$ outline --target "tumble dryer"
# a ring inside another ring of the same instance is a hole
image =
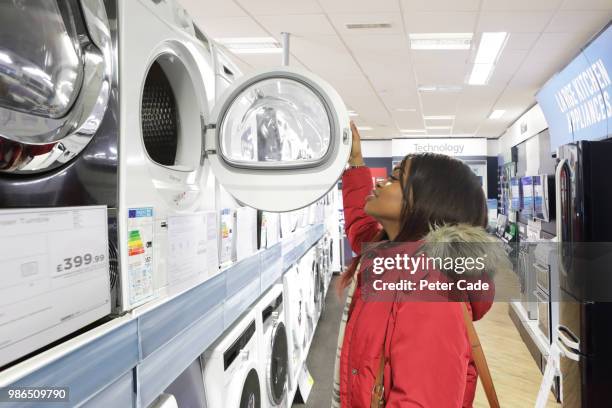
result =
[[[112,218],[117,204],[117,159],[118,107],[115,21],[117,9],[113,1],[92,0],[48,1],[24,0],[0,2],[0,249],[0,269],[3,275],[0,288],[0,367],[99,320],[111,312],[110,286],[117,281],[115,264],[109,261],[107,237],[109,225],[107,214]]]
[[[260,371],[264,377],[263,381],[267,396],[261,398],[265,401],[264,406],[274,407],[287,406],[289,366],[289,335],[285,321],[285,304],[282,284],[276,284],[269,289],[267,293],[262,296],[257,305],[256,310],[258,317],[260,340]]]
[[[208,121],[215,79],[211,46],[201,32],[195,28],[190,17],[176,0],[135,0],[119,2],[119,83],[122,94],[120,101],[120,150],[119,228],[122,310],[128,310],[156,297],[161,297],[192,286],[208,278],[207,264],[201,255],[206,251],[206,217],[203,211],[214,209],[214,188],[208,176],[209,166],[204,162],[202,136]]]
[[[289,389],[293,391],[297,387],[297,383],[299,376],[299,369],[306,356],[304,352],[306,343],[306,321],[305,308],[300,277],[297,266],[292,266],[283,276],[283,292],[285,320],[287,326],[289,347],[288,353],[289,357],[288,365]]]
[[[265,377],[261,371],[260,350],[259,341],[260,335],[257,322],[259,318],[253,309],[242,318],[208,351],[202,356],[204,363],[204,381],[207,405],[209,407],[238,408],[260,408],[266,405],[261,402],[264,395],[263,382]]]

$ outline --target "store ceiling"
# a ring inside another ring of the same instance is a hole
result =
[[[535,103],[534,94],[553,74],[565,66],[585,43],[612,18],[612,0],[180,0],[203,31],[213,38],[248,37],[274,37],[280,41],[280,32],[291,32],[291,65],[308,68],[330,82],[339,91],[348,107],[359,114],[354,119],[358,125],[373,128],[362,132],[363,138],[389,138],[401,136],[470,136],[496,138],[528,108]],[[488,84],[483,86],[466,85],[481,32],[507,31],[509,38]],[[474,32],[471,50],[410,50],[408,33],[444,33]],[[241,54],[234,57],[244,73],[254,69],[280,65],[281,54]],[[450,125],[452,129],[428,129],[426,133],[401,133],[400,129],[425,129],[424,116],[455,115],[454,120],[427,121],[426,125]],[[384,23],[391,23],[391,28],[357,30],[346,29],[346,23]],[[423,85],[461,86],[460,92],[419,92],[417,88]],[[493,109],[505,109],[505,113],[499,120],[487,119]]]

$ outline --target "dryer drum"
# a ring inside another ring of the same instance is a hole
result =
[[[246,377],[244,385],[242,390],[240,403],[239,408],[261,408],[261,404],[260,385],[259,378],[255,369],[251,369]]]
[[[174,166],[178,147],[178,133],[179,127],[176,100],[170,83],[160,64],[156,61],[151,66],[147,75],[142,95],[141,118],[142,133],[145,147],[151,159],[162,165],[169,166]]]
[[[272,329],[271,344],[271,350],[267,373],[268,392],[271,400],[275,405],[280,405],[285,395],[287,387],[288,363],[288,340],[285,326],[282,322],[278,322]]]

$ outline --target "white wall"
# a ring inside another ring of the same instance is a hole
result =
[[[498,156],[500,153],[500,143],[499,139],[487,139],[487,156]]]
[[[362,153],[363,157],[392,157],[392,140],[361,140],[362,149]]]
[[[515,122],[499,139],[499,153],[503,156],[505,164],[511,161],[511,148],[530,138],[535,135],[548,128],[548,125],[545,119],[541,108],[536,104]]]

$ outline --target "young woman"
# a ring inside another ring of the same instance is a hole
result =
[[[471,407],[474,397],[477,377],[460,302],[435,302],[415,301],[371,302],[363,300],[356,258],[341,279],[341,286],[349,290],[339,336],[332,407],[353,408],[370,408],[373,388],[383,355],[385,360],[383,375],[385,407],[415,407],[438,408]],[[362,158],[358,131],[352,123],[353,146],[349,163],[351,167],[343,174],[342,185],[346,232],[353,251],[360,256],[362,243],[386,240],[401,242],[416,242],[438,248],[449,242],[473,242],[480,254],[494,249],[479,244],[490,240],[483,228],[487,224],[486,201],[480,183],[469,167],[460,161],[447,156],[427,154],[406,156],[387,179],[372,189],[371,175]],[[474,320],[480,319],[490,308],[491,300],[466,302]],[[487,262],[487,273],[491,272],[493,262]],[[505,255],[497,253],[491,259],[500,259]]]

